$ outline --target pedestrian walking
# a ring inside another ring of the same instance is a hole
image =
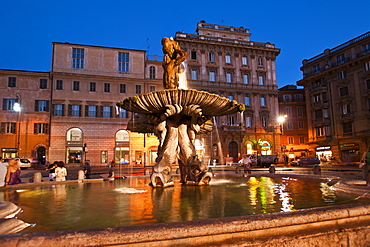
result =
[[[65,165],[63,161],[59,161],[57,164],[57,167],[55,169],[55,173],[56,181],[66,181],[67,172],[67,168],[66,170]]]
[[[57,164],[58,162],[56,161],[54,162],[47,167],[46,171],[49,171],[49,180],[52,181],[53,181],[53,180],[55,177],[55,169],[57,168]]]
[[[252,174],[251,173],[251,159],[249,158],[249,154],[248,157],[245,153],[243,156],[243,157],[238,163],[242,164],[242,166],[244,169],[244,173]]]

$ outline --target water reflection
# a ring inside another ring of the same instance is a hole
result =
[[[148,224],[166,222],[190,221],[204,219],[278,212],[285,212],[299,209],[336,204],[353,199],[339,194],[333,191],[324,183],[318,180],[259,177],[213,179],[210,186],[183,186],[175,180],[175,186],[168,188],[150,188],[148,178],[139,178],[119,179],[114,181],[94,183],[58,184],[51,186],[45,186],[33,187],[22,192],[8,191],[4,199],[19,205],[25,211],[18,217],[26,222],[36,223],[36,227],[27,229],[24,231],[48,231],[125,226],[137,224]]]

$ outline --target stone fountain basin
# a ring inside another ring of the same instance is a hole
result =
[[[168,105],[177,105],[183,107],[191,105],[199,105],[202,109],[203,115],[210,116],[222,116],[244,111],[245,107],[244,104],[239,104],[234,100],[232,101],[224,97],[206,92],[192,89],[170,89],[162,91],[156,91],[142,94],[132,97],[127,98],[124,100],[117,103],[117,106],[130,111],[142,114],[162,114]]]
[[[358,202],[360,203],[300,210],[290,212],[211,219],[185,222],[165,223],[149,225],[137,225],[125,227],[83,230],[11,234],[7,235],[0,235],[0,242],[5,246],[102,246],[177,246],[304,246],[332,246],[335,242],[335,246],[366,246],[370,241],[370,202]],[[337,180],[333,187],[338,189],[356,193],[361,197],[366,197],[370,191],[367,187],[351,182]],[[278,176],[287,176],[282,173]]]

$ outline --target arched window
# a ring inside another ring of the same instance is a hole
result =
[[[149,78],[152,79],[156,79],[156,70],[155,66],[150,66],[149,69]]]
[[[117,130],[116,137],[116,141],[129,141],[129,135],[127,131],[125,130],[119,130],[118,132]]]
[[[72,128],[67,131],[67,135],[66,137],[67,141],[77,141],[82,142],[82,131],[78,128]]]

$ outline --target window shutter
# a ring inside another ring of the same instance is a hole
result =
[[[39,100],[35,100],[35,111],[39,111]]]
[[[97,107],[99,108],[98,114],[99,112],[98,117],[102,117],[103,115],[103,106],[101,105]]]
[[[89,106],[87,105],[85,105],[85,117],[89,117]]]
[[[46,101],[46,112],[49,112],[50,108],[50,105],[49,107],[50,103],[49,101]]]
[[[52,116],[55,116],[55,104],[52,104],[51,113]]]
[[[82,115],[82,105],[79,105],[79,117],[83,116]]]
[[[72,114],[72,105],[70,104],[68,104],[68,116],[71,116]]]
[[[114,116],[113,113],[113,108],[114,107],[110,106],[110,117],[112,118]]]
[[[62,104],[62,116],[65,116],[65,111],[64,110],[65,106],[66,105]]]
[[[38,134],[37,128],[38,124],[36,123],[34,123],[34,134]]]
[[[44,124],[45,128],[45,132],[43,133],[48,134],[49,134],[49,124]]]
[[[5,132],[5,124],[3,121],[1,124],[1,133],[4,134]]]

